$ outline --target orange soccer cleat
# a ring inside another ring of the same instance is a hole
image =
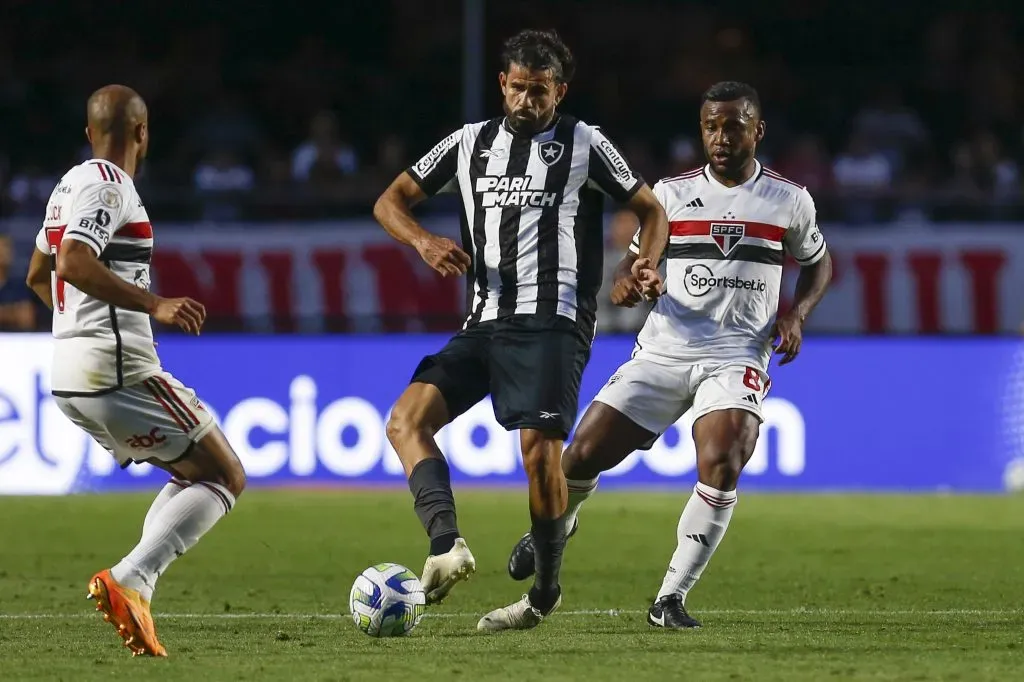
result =
[[[112,576],[109,569],[98,573],[90,580],[88,588],[88,598],[96,600],[96,610],[103,612],[104,621],[112,623],[124,641],[124,645],[131,650],[133,655],[167,656],[166,650],[158,641],[154,624],[150,611],[150,604],[135,590],[121,585]]]

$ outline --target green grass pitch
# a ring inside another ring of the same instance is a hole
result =
[[[376,640],[359,633],[345,614],[350,583],[363,568],[379,561],[396,561],[420,572],[427,544],[405,490],[249,491],[228,518],[162,576],[154,604],[159,633],[170,654],[169,660],[133,659],[84,597],[87,577],[117,560],[135,543],[150,495],[77,496],[64,498],[0,498],[0,680],[430,680],[434,679],[581,680],[1010,680],[1024,676],[1024,497],[912,496],[785,496],[742,494],[729,533],[687,604],[706,627],[694,632],[660,632],[647,627],[643,617],[675,544],[675,524],[687,494],[598,492],[585,509],[580,533],[569,543],[562,575],[563,609],[534,631],[485,635],[474,630],[482,613],[518,598],[526,587],[506,577],[507,552],[528,525],[525,490],[457,491],[461,526],[478,560],[478,575],[461,586],[406,639]]]

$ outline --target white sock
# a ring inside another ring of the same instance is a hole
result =
[[[173,478],[162,488],[152,503],[144,520],[142,532],[144,536],[157,514],[171,499],[190,485],[188,482]]]
[[[566,534],[571,531],[575,522],[579,511],[584,502],[592,495],[598,485],[599,477],[594,477],[596,478],[583,480],[566,480],[568,493],[567,511],[564,518]]]
[[[221,485],[205,482],[197,482],[176,494],[156,512],[138,545],[111,570],[112,577],[119,583],[139,591],[144,599],[150,602],[157,579],[175,559],[185,553],[231,509],[236,500],[231,492]]]
[[[725,534],[737,500],[737,491],[721,491],[698,482],[680,517],[677,529],[677,545],[657,598],[672,594],[679,594],[684,602],[689,591],[696,583]]]

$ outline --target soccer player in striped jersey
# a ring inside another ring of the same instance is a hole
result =
[[[446,277],[468,272],[468,316],[463,328],[440,352],[424,358],[392,412],[386,432],[405,467],[417,512],[430,538],[430,550],[421,576],[429,604],[442,600],[456,583],[475,571],[475,560],[458,529],[448,466],[433,437],[442,427],[490,394],[498,422],[509,430],[519,430],[529,489],[529,505],[537,546],[535,584],[521,600],[485,615],[477,627],[489,631],[532,628],[560,604],[559,566],[565,538],[560,520],[566,509],[566,487],[560,464],[562,445],[576,419],[581,378],[595,332],[596,298],[603,274],[602,204],[606,196],[628,205],[640,220],[639,256],[630,267],[641,287],[650,297],[660,294],[660,275],[655,267],[666,244],[668,226],[663,209],[649,188],[601,129],[556,111],[573,75],[573,55],[554,32],[527,30],[506,41],[499,81],[504,97],[505,116],[466,125],[452,133],[394,181],[377,202],[374,215],[391,236],[415,248],[429,265]],[[462,202],[463,250],[452,241],[426,232],[414,219],[410,208],[425,198],[443,191],[458,192]]]
[[[670,223],[665,294],[658,300],[639,335],[632,357],[613,374],[586,412],[562,461],[570,496],[565,520],[568,536],[577,531],[579,508],[596,487],[600,473],[611,469],[637,449],[649,449],[664,430],[690,411],[697,454],[698,481],[677,525],[677,547],[647,620],[653,627],[689,628],[701,625],[685,611],[684,601],[724,536],[735,507],[739,475],[753,453],[762,419],[762,403],[770,385],[767,371],[772,351],[783,355],[780,366],[791,362],[801,350],[803,322],[825,293],[833,271],[824,238],[818,228],[813,200],[807,190],[761,165],[754,153],[765,132],[758,95],[750,85],[725,81],[710,88],[704,96],[699,123],[708,162],[703,168],[655,184],[654,192],[667,211]],[[634,306],[642,298],[629,266],[637,259],[636,240],[618,267],[612,299],[618,305]],[[784,256],[788,252],[801,267],[792,308],[776,320]],[[535,541],[528,532],[516,545],[509,560],[509,573],[522,580],[532,572]]]
[[[204,306],[189,298],[163,298],[149,292],[153,230],[133,181],[148,147],[148,113],[141,96],[125,86],[111,85],[94,92],[87,102],[87,133],[94,157],[66,172],[51,194],[30,266],[28,284],[53,312],[54,354],[51,375],[52,394],[60,410],[112,454],[122,468],[146,461],[169,472],[172,478],[158,494],[144,519],[140,542],[114,567],[96,573],[88,584],[88,593],[134,655],[167,656],[157,637],[149,606],[157,580],[174,560],[190,548],[230,510],[246,484],[242,464],[195,393],[162,369],[156,351],[149,317],[198,335],[205,319]]]

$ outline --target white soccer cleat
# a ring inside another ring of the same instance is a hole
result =
[[[436,604],[441,602],[448,594],[457,582],[467,580],[476,570],[476,561],[466,542],[463,538],[457,538],[452,549],[445,554],[430,556],[426,560],[421,577],[421,583],[426,596],[426,604]]]
[[[477,629],[481,631],[495,632],[506,630],[521,630],[532,629],[541,623],[547,615],[549,615],[559,608],[561,601],[561,594],[554,605],[547,614],[543,614],[530,603],[528,595],[523,595],[521,600],[509,606],[497,609],[487,614],[478,622]]]

